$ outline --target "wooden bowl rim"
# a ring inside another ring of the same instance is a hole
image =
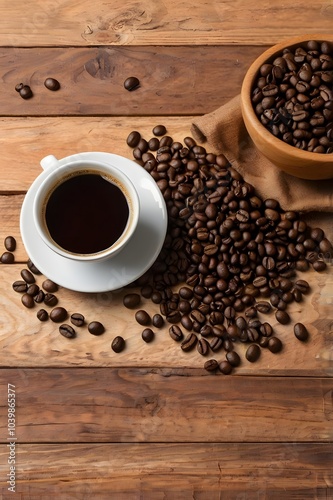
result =
[[[273,56],[280,54],[286,48],[293,48],[302,43],[313,40],[321,42],[326,41],[333,42],[333,34],[320,34],[310,34],[300,35],[287,39],[276,44],[264,51],[251,65],[247,71],[242,83],[241,92],[241,105],[243,114],[262,138],[265,141],[271,144],[272,146],[288,155],[298,159],[305,159],[307,162],[312,161],[318,163],[330,163],[330,154],[333,162],[333,154],[321,153],[315,153],[300,149],[288,144],[277,138],[260,122],[256,115],[252,104],[251,97],[254,80],[260,68],[267,60],[271,60]]]

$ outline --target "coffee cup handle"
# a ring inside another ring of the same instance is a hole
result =
[[[40,162],[41,167],[45,170],[55,166],[60,161],[53,155],[49,155],[45,157],[44,157]]]

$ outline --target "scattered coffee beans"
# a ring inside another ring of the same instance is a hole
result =
[[[7,236],[4,241],[4,245],[7,251],[12,252],[14,252],[16,249],[16,239],[12,236]]]
[[[88,331],[93,335],[98,336],[104,333],[105,329],[104,325],[101,322],[97,321],[93,321],[88,324]]]
[[[56,306],[50,313],[50,319],[54,322],[61,322],[65,320],[67,318],[68,314],[67,310],[63,307],[59,306]]]
[[[111,344],[111,347],[114,352],[119,353],[124,350],[126,344],[124,338],[120,336],[116,336],[113,340]]]
[[[52,91],[56,91],[60,89],[60,84],[58,80],[48,77],[44,82],[45,87],[50,90]]]
[[[0,262],[4,264],[10,264],[14,263],[15,257],[14,259],[14,254],[11,252],[6,251],[6,252],[3,253],[0,258]]]
[[[150,343],[154,338],[155,336],[154,331],[150,328],[145,328],[142,332],[141,337],[142,335],[142,339],[147,343]]]
[[[128,77],[124,82],[124,86],[126,90],[131,91],[135,90],[136,89],[140,86],[140,82],[138,78],[136,77]]]
[[[307,328],[301,323],[296,323],[294,326],[294,334],[297,339],[304,342],[307,341],[309,336]]]
[[[273,135],[287,143],[300,149],[318,153],[333,153],[333,128],[332,124],[333,116],[333,44],[326,42],[311,41],[292,49],[285,49],[276,57],[261,66],[252,95],[252,101],[254,109],[260,121]]]
[[[76,335],[76,333],[72,326],[71,326],[67,324],[63,324],[59,326],[59,330],[60,334],[66,338],[71,339],[75,337]]]

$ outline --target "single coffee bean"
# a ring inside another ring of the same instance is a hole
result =
[[[137,131],[132,131],[128,136],[126,141],[128,146],[129,146],[132,148],[133,148],[137,147],[141,139],[141,134]]]
[[[307,329],[304,324],[300,323],[296,323],[294,326],[294,334],[297,339],[304,342],[305,341],[307,341],[309,334]]]
[[[209,343],[210,345],[211,350],[214,352],[218,352],[224,345],[223,339],[218,337],[215,337],[211,339]]]
[[[138,307],[141,301],[141,298],[139,294],[135,293],[128,293],[130,294],[126,294],[123,298],[123,303],[126,308],[133,309]]]
[[[273,329],[271,325],[267,322],[265,322],[260,325],[259,330],[262,336],[266,337],[270,337],[273,333]]]
[[[27,290],[26,292],[30,295],[34,297],[38,294],[40,289],[39,286],[35,283],[28,285]]]
[[[162,315],[157,313],[156,315],[155,313],[152,319],[152,324],[157,328],[162,328],[164,324],[164,320],[162,316]]]
[[[27,262],[27,266],[28,268],[32,273],[36,275],[40,275],[41,273],[32,261],[29,259]]]
[[[324,271],[327,267],[326,263],[324,261],[318,260],[313,263],[312,266],[315,271],[320,272]]]
[[[273,353],[277,353],[281,351],[283,346],[281,341],[279,338],[275,337],[270,337],[267,345],[268,349]]]
[[[48,320],[49,316],[48,312],[44,309],[40,309],[37,313],[37,318],[42,322],[44,322]]]
[[[282,310],[277,310],[275,314],[275,317],[276,319],[279,323],[284,325],[289,323],[290,321],[290,317],[288,313],[286,311]]]
[[[153,134],[158,137],[161,136],[165,135],[167,132],[166,127],[163,125],[158,125],[154,127],[152,131]]]
[[[27,282],[25,283],[31,284],[36,282],[34,281],[36,281],[34,276],[28,269],[24,269],[20,271],[22,272],[20,273],[23,280]]]
[[[75,337],[76,335],[75,331],[72,326],[71,326],[67,324],[63,324],[59,326],[59,330],[60,334],[66,338],[70,339]]]
[[[233,369],[233,365],[227,360],[222,360],[218,365],[219,370],[224,374],[227,375],[231,373]]]
[[[50,313],[50,319],[54,322],[60,322],[64,321],[67,317],[68,315],[67,311],[64,307],[58,306],[57,305]]]
[[[218,360],[212,359],[208,360],[207,360],[204,365],[204,369],[210,372],[216,371],[218,369],[219,365],[217,361]]]
[[[34,296],[34,300],[36,303],[40,303],[44,302],[45,294],[43,290],[39,289],[38,293]]]
[[[16,248],[16,241],[14,237],[12,236],[7,236],[4,241],[4,245],[7,251],[12,252],[14,252]]]
[[[143,297],[149,299],[151,298],[154,290],[152,286],[150,285],[146,285],[141,288],[140,292],[142,296]]]
[[[44,81],[44,83],[45,87],[49,90],[54,91],[56,91],[60,89],[60,85],[59,81],[53,78],[49,77]]]
[[[187,352],[193,349],[196,345],[198,340],[197,336],[193,333],[189,333],[182,342],[181,345],[181,349],[186,352]]]
[[[23,293],[27,291],[27,288],[28,286],[26,282],[22,280],[16,280],[12,285],[12,287],[16,292]]]
[[[176,341],[180,341],[183,340],[184,335],[182,331],[178,325],[171,325],[169,329],[169,334],[172,339]]]
[[[104,325],[101,322],[97,321],[93,321],[88,324],[88,331],[93,335],[98,336],[104,333],[105,329]]]
[[[19,91],[20,96],[24,99],[26,100],[32,98],[33,96],[32,90],[31,90],[30,86],[26,85],[24,85]]]
[[[260,313],[267,314],[271,311],[271,305],[269,302],[265,301],[258,301],[255,306],[256,308]]]
[[[80,313],[73,313],[72,315],[71,313],[70,319],[71,323],[76,326],[80,327],[84,325],[85,324],[85,320],[84,316]]]
[[[307,281],[299,279],[299,280],[296,281],[294,287],[299,290],[302,294],[305,294],[309,292],[310,288],[309,284]]]
[[[145,328],[142,332],[142,334],[141,335],[143,340],[147,343],[149,343],[154,339],[155,335],[154,331],[150,328]]]
[[[239,355],[234,351],[233,350],[226,353],[226,358],[229,363],[234,367],[236,367],[240,365],[241,359]]]
[[[24,306],[28,308],[33,308],[35,304],[34,300],[32,296],[26,293],[24,293],[21,298],[21,301]]]
[[[259,359],[261,352],[260,347],[256,344],[251,344],[247,349],[245,355],[246,359],[250,362],[255,362]]]
[[[57,302],[58,304],[58,300],[56,296],[57,295],[55,295],[51,293],[46,293],[44,299],[44,303],[49,306],[52,307],[56,306]]]
[[[117,353],[119,353],[124,350],[126,344],[124,338],[120,336],[116,336],[112,341],[111,346],[112,350]]]
[[[14,263],[15,257],[14,259],[14,254],[11,252],[6,251],[6,252],[3,253],[0,258],[0,262],[4,264],[10,264]]]
[[[197,343],[197,350],[200,355],[205,356],[208,354],[210,346],[208,341],[204,338],[200,338]]]
[[[151,324],[151,318],[149,314],[144,310],[138,310],[135,314],[135,318],[138,323],[143,326],[147,326]]]
[[[58,285],[51,280],[49,279],[47,279],[43,281],[42,286],[45,291],[48,292],[54,293],[54,292],[58,291]]]
[[[132,91],[136,89],[140,86],[140,82],[138,78],[136,77],[128,77],[124,82],[124,88],[129,91]]]

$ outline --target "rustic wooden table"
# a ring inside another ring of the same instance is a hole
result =
[[[60,158],[82,151],[106,151],[133,158],[125,137],[135,128],[149,139],[153,125],[165,124],[171,137],[181,141],[189,134],[193,117],[212,111],[238,94],[247,67],[266,47],[294,34],[332,32],[333,2],[241,0],[237,1],[179,2],[172,0],[75,1],[63,0],[1,2],[0,180],[0,242],[9,234],[16,238],[15,264],[0,264],[0,470],[1,498],[40,499],[186,499],[333,499],[333,370],[333,274],[331,264],[324,273],[306,273],[313,292],[292,310],[293,319],[307,323],[311,339],[306,345],[296,341],[290,327],[275,325],[285,347],[278,356],[267,351],[255,365],[244,361],[233,375],[209,374],[203,368],[203,361],[197,353],[184,353],[163,328],[150,345],[143,342],[133,312],[122,307],[123,292],[88,294],[59,289],[59,303],[72,312],[81,311],[87,318],[102,320],[107,332],[96,338],[83,329],[71,342],[59,335],[57,324],[38,322],[35,311],[24,308],[12,287],[28,259],[20,234],[19,217],[24,194],[40,172],[39,160],[50,153]],[[21,81],[30,85],[35,96],[29,100],[21,100],[14,87]],[[117,333],[124,336],[128,348],[116,355],[109,346]],[[131,93],[123,89],[123,81],[133,74],[141,80],[141,88]],[[42,84],[49,75],[61,81],[61,91],[51,93]],[[158,312],[158,307],[147,301],[143,306],[151,312]],[[15,419],[8,414],[15,396]],[[45,277],[37,276],[39,285]]]

